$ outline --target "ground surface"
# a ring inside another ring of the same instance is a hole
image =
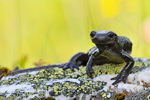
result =
[[[126,98],[127,100],[131,100],[136,95],[133,93],[138,93],[142,95],[137,95],[143,98],[149,98],[150,96],[149,88],[150,84],[150,60],[143,58],[135,58],[135,64],[131,74],[129,76],[127,81],[127,85],[121,82],[120,83],[116,85],[112,85],[113,80],[112,82],[110,79],[115,76],[121,71],[125,64],[105,64],[101,66],[94,66],[93,68],[95,72],[93,75],[93,79],[89,78],[86,73],[86,67],[81,66],[79,70],[75,70],[75,72],[73,72],[69,69],[68,68],[65,72],[60,68],[56,68],[44,69],[39,71],[35,71],[27,73],[25,73],[3,77],[0,82],[0,99],[2,100],[11,99],[15,100],[17,99],[24,100],[28,99],[33,100],[38,100],[44,99],[51,100],[55,99],[56,100],[81,100],[100,99],[100,100],[111,99],[122,100],[120,99]]]

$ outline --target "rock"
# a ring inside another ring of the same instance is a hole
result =
[[[150,90],[148,89],[149,90],[144,90],[140,92],[136,93],[132,93],[128,95],[125,99],[126,100],[150,100]]]
[[[53,68],[45,69],[38,71],[27,72],[14,75],[4,76],[0,81],[0,100],[17,100],[15,99],[25,100],[29,99],[30,100],[108,100],[106,99],[113,100],[123,100],[125,97],[125,100],[130,100],[135,99],[132,97],[139,96],[145,98],[150,98],[149,94],[150,92],[144,92],[146,91],[150,91],[149,89],[150,83],[150,60],[143,58],[135,58],[135,64],[131,74],[128,77],[127,82],[126,84],[121,82],[115,85],[111,85],[114,81],[110,80],[110,79],[118,74],[122,69],[125,65],[125,63],[123,64],[106,64],[99,66],[94,66],[93,68],[95,72],[93,75],[93,79],[89,78],[86,73],[86,67],[81,66],[78,71],[75,68],[75,72],[73,72],[69,69],[63,71],[62,68],[57,68],[59,67]]]

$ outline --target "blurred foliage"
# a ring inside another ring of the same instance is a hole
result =
[[[19,57],[21,58],[17,60],[13,65],[13,70],[24,69],[28,60],[28,56],[26,55],[21,57]]]
[[[34,65],[37,67],[46,65],[50,64],[48,62],[44,61],[41,59],[37,62],[34,62]]]
[[[4,76],[5,76],[9,75],[11,71],[6,67],[0,66],[0,79]]]
[[[132,56],[141,57],[146,57],[150,58],[150,6],[149,8],[150,0],[0,0],[0,64],[11,68],[21,64],[24,66],[32,67],[34,62],[38,62],[41,58],[42,59],[50,64],[61,62],[67,62],[71,56],[76,53],[81,51],[86,52],[94,45],[91,41],[89,36],[90,30],[110,30],[115,32],[119,35],[128,36],[133,43],[133,49]],[[26,60],[19,60],[27,54]],[[19,63],[13,66],[16,61]],[[25,66],[24,61],[27,62]]]

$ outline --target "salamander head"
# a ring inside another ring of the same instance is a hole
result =
[[[91,37],[92,42],[96,44],[114,44],[118,39],[118,38],[117,34],[111,31],[91,31],[90,35]]]

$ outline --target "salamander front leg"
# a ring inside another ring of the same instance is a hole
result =
[[[123,51],[122,51],[120,55],[124,60],[126,63],[125,67],[124,67],[120,73],[120,74],[110,80],[115,80],[117,81],[113,82],[113,85],[119,83],[120,81],[124,81],[122,82],[126,83],[126,80],[132,69],[134,64],[134,60],[133,59],[127,52]]]
[[[84,65],[87,63],[88,59],[88,55],[82,52],[78,53],[71,57],[71,58],[68,63],[67,62],[63,68],[63,70],[65,70],[69,68],[73,71],[74,71],[74,67],[75,68],[79,70],[79,66]]]
[[[92,68],[94,57],[95,56],[91,55],[87,63],[86,67],[86,71],[87,75],[91,78],[93,78],[92,75],[93,72],[94,74],[94,70]]]

